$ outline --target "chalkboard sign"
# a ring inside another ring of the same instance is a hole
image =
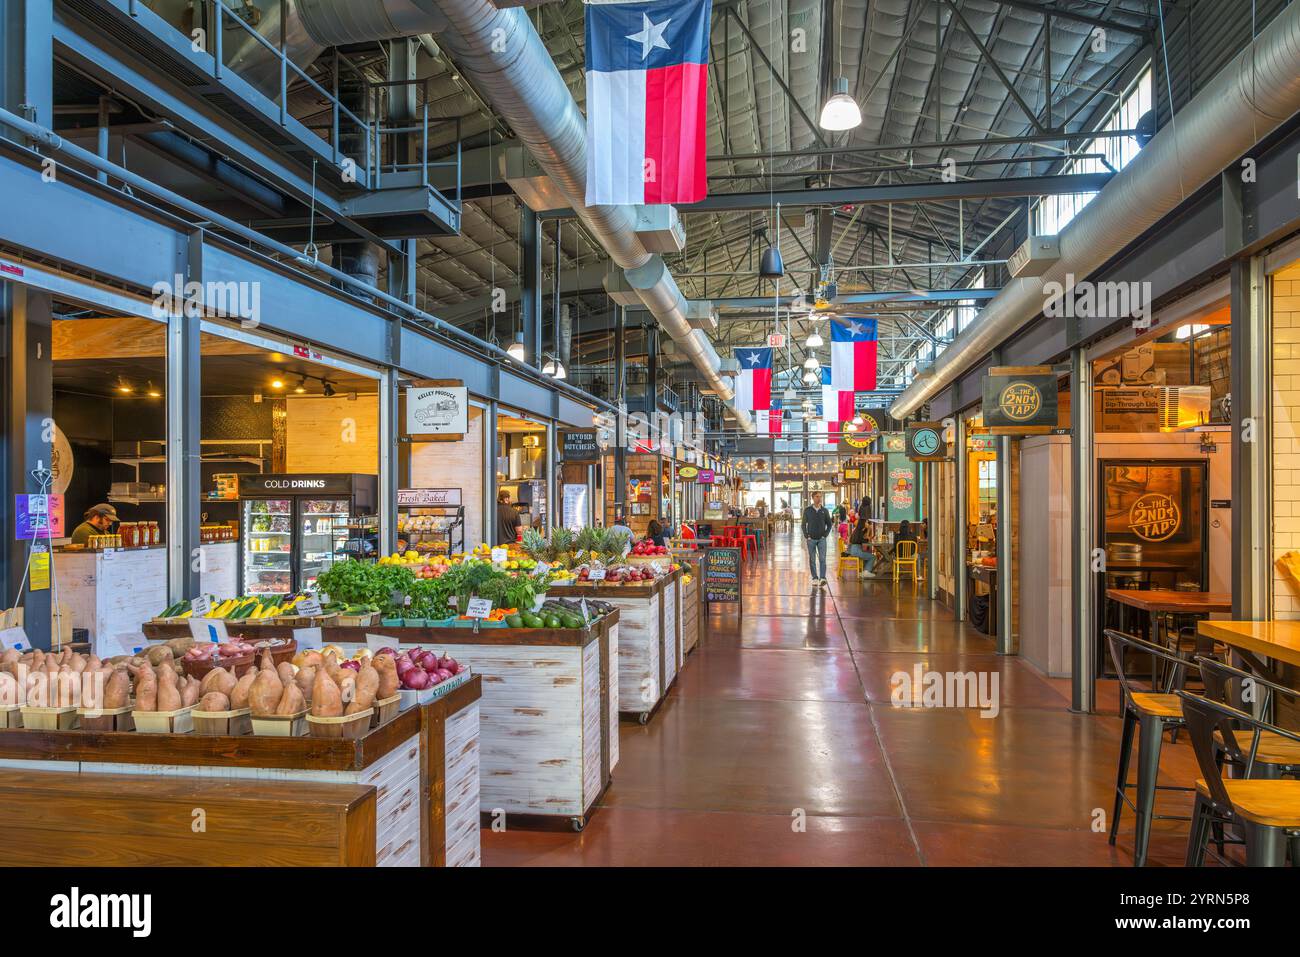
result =
[[[705,599],[708,602],[718,602],[739,603],[741,596],[740,568],[741,564],[741,550],[737,548],[710,548],[705,551],[703,566]]]
[[[596,463],[600,461],[600,450],[596,430],[565,430],[560,433],[561,449],[561,457],[565,463],[573,464]]]

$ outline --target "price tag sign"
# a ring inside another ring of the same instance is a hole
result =
[[[191,617],[188,622],[192,637],[198,642],[225,643],[229,641],[229,637],[225,621],[221,619],[198,619]]]
[[[545,575],[550,571],[550,567],[549,563],[543,561],[539,561],[532,570],[532,577],[541,577]]]
[[[147,643],[143,635],[138,633],[124,633],[104,639],[99,642],[98,652],[102,658],[107,658],[121,655],[134,656],[138,654],[146,647]]]
[[[323,628],[294,628],[294,637],[300,650],[320,650],[323,646]]]
[[[192,618],[202,618],[207,617],[212,607],[211,597],[207,595],[200,595],[191,601]]]
[[[310,597],[298,603],[295,607],[295,611],[302,616],[307,617],[316,617],[322,615],[322,607],[319,599]]]
[[[484,619],[488,618],[492,610],[492,600],[483,598],[471,598],[465,613],[467,617],[474,619]]]
[[[607,569],[591,569],[589,572],[588,580],[592,582],[599,582],[606,579]]]
[[[587,623],[591,621],[591,616],[584,596],[580,600],[581,612],[584,622]]]
[[[367,648],[374,654],[378,654],[378,652],[384,648],[391,648],[399,646],[399,639],[389,636],[367,634],[366,639]]]
[[[504,547],[492,547],[490,555],[492,563],[505,563],[508,559],[508,549]]]
[[[32,649],[27,635],[22,627],[8,628],[0,631],[0,648],[7,650],[27,651]]]

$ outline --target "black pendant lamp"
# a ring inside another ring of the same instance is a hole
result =
[[[784,274],[784,269],[782,257],[778,248],[769,245],[761,254],[759,273],[760,278],[769,279],[781,279]]]

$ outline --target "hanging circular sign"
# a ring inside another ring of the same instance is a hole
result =
[[[65,495],[70,484],[74,470],[74,457],[69,441],[61,429],[55,423],[51,446],[51,458],[50,469],[52,478],[50,494]]]
[[[697,477],[699,473],[699,469],[695,466],[687,465],[688,466],[683,466],[678,469],[678,477],[685,479],[693,479]]]
[[[915,430],[912,434],[912,442],[915,452],[922,456],[931,456],[937,453],[941,445],[941,440],[936,430],[927,427]]]
[[[1181,524],[1181,512],[1177,505],[1169,495],[1162,493],[1145,493],[1134,502],[1129,511],[1129,527],[1134,534],[1145,541],[1156,542],[1164,541],[1175,535]]]
[[[999,409],[1012,421],[1026,421],[1033,418],[1041,408],[1042,398],[1038,388],[1026,381],[1015,381],[1004,387],[998,398]]]

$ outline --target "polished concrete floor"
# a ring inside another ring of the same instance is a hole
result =
[[[1133,817],[1126,809],[1116,847],[1106,843],[1120,728],[1117,685],[1102,683],[1098,715],[1070,714],[1068,682],[1045,677],[1020,658],[995,656],[993,641],[956,621],[948,608],[888,582],[834,578],[827,593],[812,589],[800,538],[786,533],[746,567],[742,615],[732,609],[713,614],[705,636],[649,725],[621,724],[621,760],[585,831],[483,830],[483,863],[488,866],[551,865],[1074,865],[1131,866]],[[998,673],[999,709],[995,717],[959,707],[895,707],[890,679],[919,665],[924,672]],[[1151,843],[1151,865],[1180,865],[1185,852],[1186,823],[1158,822]],[[1162,783],[1188,784],[1196,776],[1190,746],[1182,739],[1162,751]],[[1175,792],[1160,797],[1160,811],[1185,815],[1190,799]]]

